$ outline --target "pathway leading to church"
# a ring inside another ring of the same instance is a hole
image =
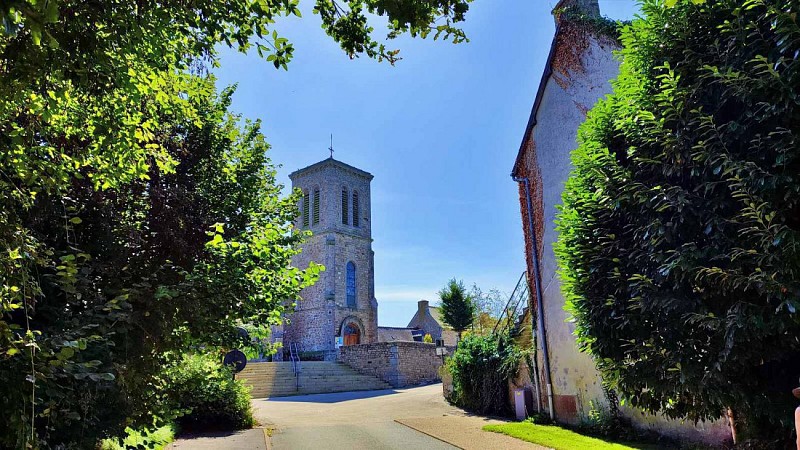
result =
[[[418,449],[433,450],[459,448],[469,450],[544,450],[548,449],[503,435],[480,430],[482,426],[502,421],[468,414],[447,404],[442,397],[442,384],[404,389],[334,393],[252,400],[255,416],[262,427],[243,431],[182,437],[169,447],[175,450],[319,450],[374,450],[414,450]]]
[[[500,421],[479,417],[469,417],[465,412],[446,403],[443,398],[441,383],[417,388],[323,394],[252,400],[257,421],[272,431],[271,443],[274,450],[332,449],[452,449],[456,448],[477,449],[533,449],[542,448],[506,436],[479,430],[483,425]]]

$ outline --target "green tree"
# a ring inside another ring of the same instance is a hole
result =
[[[217,97],[213,81],[202,76],[218,63],[216,50],[220,44],[257,53],[276,67],[286,68],[294,47],[274,30],[279,17],[300,15],[296,0],[247,0],[175,2],[109,0],[104,2],[9,0],[0,6],[0,278],[0,447],[76,445],[91,448],[97,437],[116,433],[128,422],[152,420],[151,414],[169,414],[158,409],[161,393],[151,382],[161,366],[184,350],[232,345],[235,340],[233,325],[243,320],[261,326],[279,322],[285,301],[314,280],[318,267],[301,270],[288,266],[302,236],[291,228],[297,198],[281,198],[257,123],[242,123],[227,111],[230,92]],[[366,16],[373,13],[388,18],[389,40],[403,32],[424,37],[431,33],[460,43],[467,37],[454,25],[463,20],[470,0],[399,3],[391,0],[337,2],[318,0],[315,11],[322,18],[323,28],[351,57],[366,56],[395,63],[399,54],[376,41]]]
[[[472,297],[467,291],[463,283],[452,278],[448,283],[439,293],[440,301],[441,299],[440,307],[442,318],[447,325],[457,332],[460,340],[462,332],[472,325],[476,312],[476,307]]]
[[[292,228],[297,196],[281,198],[257,123],[239,124],[239,119],[228,112],[231,89],[217,96],[212,79],[186,78],[186,86],[195,115],[191,118],[164,115],[161,136],[177,164],[169,173],[152,164],[146,177],[109,190],[95,191],[87,180],[76,180],[62,195],[39,195],[23,224],[59,260],[59,267],[38,266],[41,294],[27,315],[10,316],[9,326],[34,330],[36,353],[10,352],[0,372],[3,382],[3,435],[9,447],[20,446],[20,420],[31,406],[35,415],[33,424],[39,446],[52,446],[63,442],[89,447],[103,435],[115,435],[125,423],[150,424],[154,416],[167,421],[178,411],[163,409],[173,392],[155,388],[160,369],[186,351],[237,346],[235,325],[240,321],[266,326],[279,323],[286,299],[296,298],[301,288],[315,281],[317,266],[302,270],[290,266],[291,256],[297,253],[302,234]],[[72,221],[68,233],[62,233],[65,209],[81,219]],[[33,365],[36,391],[25,380]],[[22,349],[12,341],[10,349]]]
[[[476,310],[474,324],[474,332],[481,334],[491,333],[498,324],[501,316],[503,316],[503,325],[507,324],[511,319],[512,311],[503,311],[509,299],[504,297],[498,289],[492,289],[485,291],[474,283],[469,293],[473,301]]]
[[[719,0],[711,2],[679,2],[669,10],[660,1],[646,0],[642,7],[643,18],[624,29],[621,73],[613,83],[614,93],[595,107],[579,132],[579,147],[573,154],[574,169],[566,186],[559,221],[558,251],[568,308],[577,321],[578,346],[593,355],[605,382],[633,406],[691,420],[716,419],[730,408],[752,435],[789,437],[790,432],[773,430],[781,423],[788,426],[793,406],[789,392],[800,374],[800,248],[800,109],[798,105],[800,30],[796,19],[800,6],[795,0]]]

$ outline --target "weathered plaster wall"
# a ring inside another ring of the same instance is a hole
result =
[[[567,321],[553,246],[557,239],[555,220],[564,185],[571,171],[570,154],[577,146],[577,130],[596,101],[611,92],[610,80],[618,74],[618,63],[610,54],[616,47],[607,39],[584,34],[566,25],[557,40],[552,74],[547,80],[533,131],[524,147],[521,175],[528,176],[531,182],[532,199],[540,259],[541,280],[547,344],[549,349],[555,411],[558,420],[573,424],[585,419],[593,403],[605,407],[607,403],[594,362],[589,356],[578,351],[575,340],[573,323]],[[635,426],[653,430],[672,437],[719,444],[730,435],[724,421],[697,425],[668,420],[660,416],[647,415],[624,407],[622,412],[632,420]],[[528,231],[527,207],[521,186],[521,207],[529,271],[529,280],[533,280],[531,253],[531,237]],[[521,374],[516,383],[524,384],[525,374]],[[543,375],[543,366],[540,351],[539,368]],[[540,382],[544,386],[544,376],[540,375]],[[545,406],[548,399],[543,396],[542,401]],[[575,42],[583,37],[588,40]]]
[[[604,395],[591,357],[576,351],[573,323],[568,323],[557,275],[557,268],[553,246],[557,238],[555,227],[556,205],[560,204],[563,187],[571,169],[570,153],[577,145],[577,129],[584,120],[586,111],[602,96],[611,91],[609,80],[615,77],[618,71],[617,62],[609,56],[614,47],[588,34],[584,52],[579,55],[580,65],[571,67],[556,66],[544,89],[536,125],[526,145],[525,172],[533,184],[535,212],[539,247],[545,326],[549,351],[555,408],[559,420],[575,424],[584,417],[590,408],[590,401],[604,402]],[[527,217],[523,215],[524,223],[527,229]],[[554,65],[559,64],[559,58],[554,58]],[[561,57],[562,61],[570,61],[569,57]],[[523,214],[527,212],[523,201]],[[533,273],[529,273],[529,279],[533,280]],[[557,42],[557,49],[564,44]]]
[[[378,377],[395,387],[404,387],[430,383],[440,381],[439,368],[442,364],[441,357],[436,355],[436,348],[434,344],[415,342],[383,342],[379,343],[346,346],[340,348],[338,360],[348,365],[360,373]]]

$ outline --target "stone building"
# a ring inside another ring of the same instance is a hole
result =
[[[405,327],[398,327],[378,326],[377,330],[378,332],[377,342],[407,342],[422,341],[422,337],[417,330]]]
[[[610,81],[618,75],[619,63],[611,53],[620,47],[616,39],[596,24],[601,17],[598,0],[561,0],[555,7],[556,32],[512,172],[513,179],[518,182],[522,227],[524,231],[527,271],[531,296],[530,311],[542,311],[536,326],[538,340],[539,393],[544,410],[553,414],[557,420],[573,424],[585,419],[594,405],[608,405],[599,374],[590,356],[578,351],[574,334],[575,324],[567,320],[553,246],[558,237],[555,220],[564,185],[572,168],[570,154],[577,146],[577,130],[586,117],[588,111],[598,100],[612,91]],[[724,423],[682,423],[623,407],[622,411],[637,426],[675,437],[717,443],[727,438],[729,433]],[[550,357],[544,361],[544,345]],[[537,295],[537,280],[541,297]]]
[[[424,337],[425,334],[430,334],[435,343],[438,339],[443,339],[445,346],[455,346],[457,342],[457,333],[448,327],[442,320],[440,311],[438,307],[430,306],[428,300],[419,300],[417,311],[408,324],[408,328],[421,331],[420,335]]]
[[[434,306],[430,306],[428,300],[419,300],[417,310],[411,319],[407,327],[390,327],[378,326],[378,342],[386,342],[409,341],[423,342],[425,334],[430,334],[435,344],[439,339],[443,340],[446,347],[455,347],[458,335],[442,320],[440,309]]]
[[[327,360],[335,360],[338,345],[350,345],[377,342],[377,304],[374,291],[374,253],[372,249],[370,186],[372,174],[331,158],[324,160],[293,172],[290,176],[292,187],[302,191],[300,214],[295,224],[298,228],[311,231],[313,235],[302,244],[302,252],[293,258],[293,266],[304,268],[312,261],[324,265],[325,270],[316,284],[303,290],[294,311],[290,315],[282,333],[277,330],[275,337],[282,340],[285,349],[292,343],[298,343],[302,352],[319,353]]]

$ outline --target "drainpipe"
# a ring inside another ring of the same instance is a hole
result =
[[[517,177],[512,174],[512,179],[517,183],[523,182],[525,186],[525,190],[528,220],[528,227],[532,242],[533,275],[537,305],[537,317],[539,336],[542,348],[545,379],[546,384],[550,419],[554,420],[553,395],[550,365],[544,318],[543,299],[543,295],[541,286],[538,247],[537,239],[534,225],[532,204],[530,196],[530,185],[527,177]]]

